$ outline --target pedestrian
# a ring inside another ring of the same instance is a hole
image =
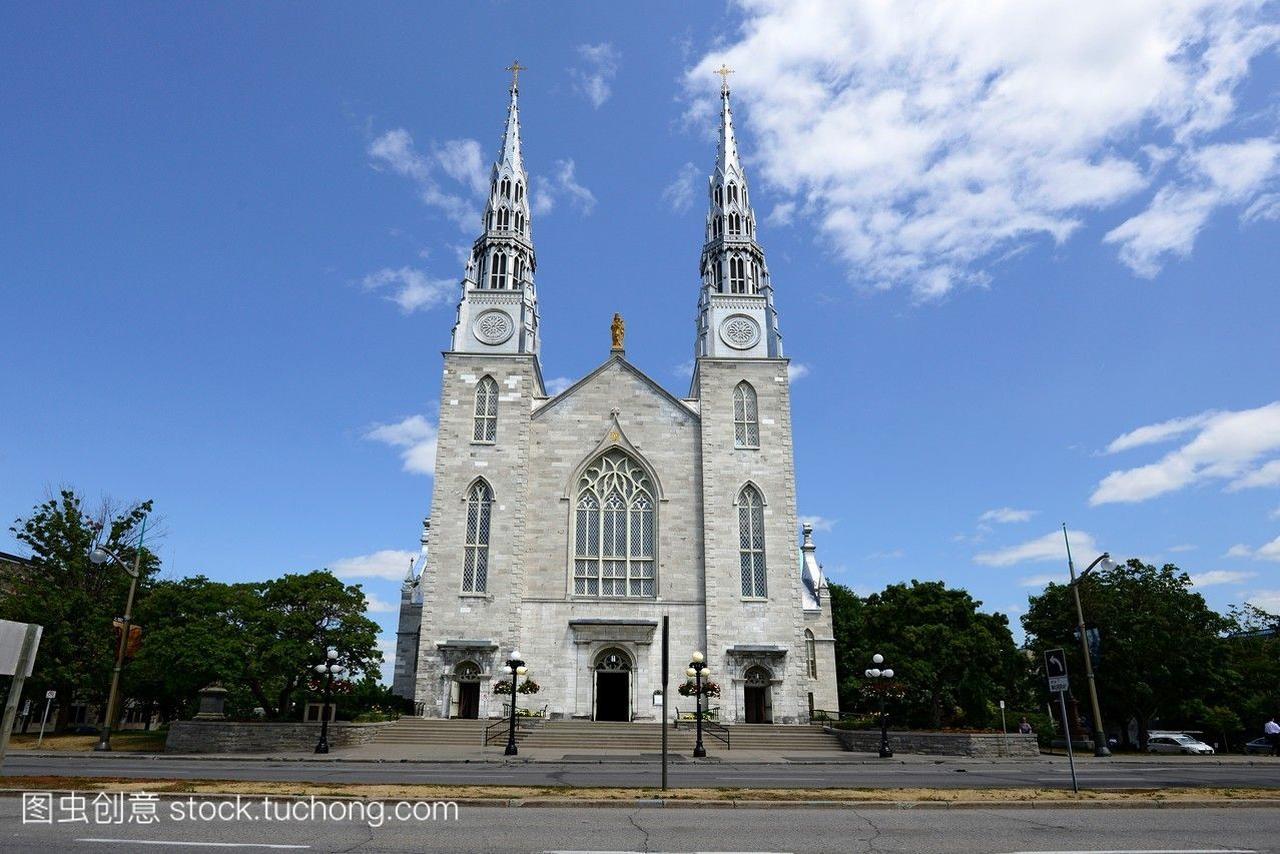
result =
[[[1271,756],[1280,756],[1280,726],[1273,715],[1264,726],[1264,734],[1271,747]]]
[[[1018,732],[1024,735],[1032,734],[1033,730],[1032,726],[1026,717],[1022,717],[1018,726]]]

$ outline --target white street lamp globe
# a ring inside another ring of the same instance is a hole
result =
[[[329,649],[327,652],[327,658],[332,661],[337,659],[339,655],[335,649]]]
[[[323,664],[319,664],[315,666],[315,672],[322,674],[326,672],[326,666]]]
[[[336,675],[340,674],[344,669],[340,666],[334,663],[334,665],[330,665],[329,670],[332,674]]]
[[[692,656],[692,661],[701,663],[704,659],[703,653],[699,651],[695,651]]]
[[[100,565],[108,561],[109,557],[108,553],[100,547],[99,547],[92,550],[89,556],[90,561],[96,565]]]
[[[516,669],[516,673],[519,675],[525,675],[527,672],[527,667],[523,666],[518,666]]]
[[[881,671],[877,668],[873,668],[868,671],[868,675],[873,678],[877,678],[881,676]]]
[[[705,668],[701,668],[700,675],[704,678],[709,677],[710,673],[709,669]]]
[[[509,665],[504,665],[502,669],[506,675],[512,675],[512,669]]]
[[[867,669],[865,670],[864,671],[864,675],[869,678],[873,675],[871,669]]]
[[[522,659],[521,653],[517,650],[513,650],[511,656],[513,660],[518,660]]]
[[[882,675],[887,678],[893,678],[895,672],[891,669],[886,669],[882,671]]]
[[[687,677],[692,678],[695,676],[696,672],[693,667],[688,667],[685,672]]]
[[[873,655],[873,663],[878,664],[883,663],[884,659],[883,655],[877,653]]]

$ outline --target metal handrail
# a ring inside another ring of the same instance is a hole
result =
[[[703,733],[717,739],[723,743],[727,749],[731,749],[730,736],[730,728],[718,720],[720,710],[718,706],[703,709],[701,713]],[[698,715],[697,711],[686,711],[684,720],[696,723]],[[676,706],[673,728],[678,730],[682,714]]]

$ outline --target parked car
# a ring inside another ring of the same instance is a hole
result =
[[[1272,751],[1272,746],[1264,735],[1245,744],[1244,751],[1247,754],[1256,754],[1269,755]]]
[[[1171,735],[1153,736],[1148,739],[1148,753],[1163,753],[1201,755],[1212,755],[1216,752],[1211,746],[1186,735]]]

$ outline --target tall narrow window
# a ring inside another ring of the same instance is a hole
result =
[[[753,387],[747,381],[738,383],[734,391],[734,412],[735,446],[739,448],[758,448],[760,444],[757,396]]]
[[[501,195],[508,198],[510,197],[511,183],[508,178],[504,178],[501,182]]]
[[[806,662],[807,662],[807,670],[809,678],[817,678],[818,674],[817,670],[816,647],[815,637],[812,630],[806,629],[804,633]]]
[[[478,442],[494,442],[496,438],[498,398],[498,387],[496,382],[491,376],[486,376],[477,385],[475,399],[473,441]]]
[[[739,493],[738,508],[740,539],[741,588],[743,597],[762,598],[767,597],[765,555],[765,538],[763,522],[763,501],[758,491],[749,484]]]
[[[618,597],[651,597],[655,595],[655,510],[649,480],[643,469],[624,452],[608,451],[585,470],[579,481],[575,517],[574,548],[574,595]]]
[[[728,199],[731,204],[737,200],[737,187],[735,183],[730,183],[728,186]]]
[[[523,200],[524,189],[521,182],[517,182],[515,186],[515,201],[518,203]]]
[[[732,235],[739,235],[741,232],[741,216],[737,213],[732,213],[729,217],[729,233]]]
[[[493,494],[488,484],[481,480],[472,485],[467,497],[466,536],[464,548],[463,592],[481,593],[486,592],[492,505]]]
[[[759,285],[758,266],[756,262],[752,261],[749,266],[749,273],[748,292],[752,294],[758,294],[759,290]]]
[[[713,278],[715,291],[719,293],[723,293],[723,286],[722,267],[719,260],[713,260]]]
[[[730,292],[737,294],[746,293],[746,284],[744,268],[745,267],[744,260],[740,257],[734,257],[730,259]]]
[[[513,267],[513,289],[521,289],[524,277],[524,263],[523,258],[517,255],[514,260]]]
[[[507,257],[505,253],[499,251],[494,254],[491,265],[490,280],[490,289],[506,289],[507,265]]]
[[[515,215],[515,230],[522,235],[524,232],[524,213],[518,210]]]

